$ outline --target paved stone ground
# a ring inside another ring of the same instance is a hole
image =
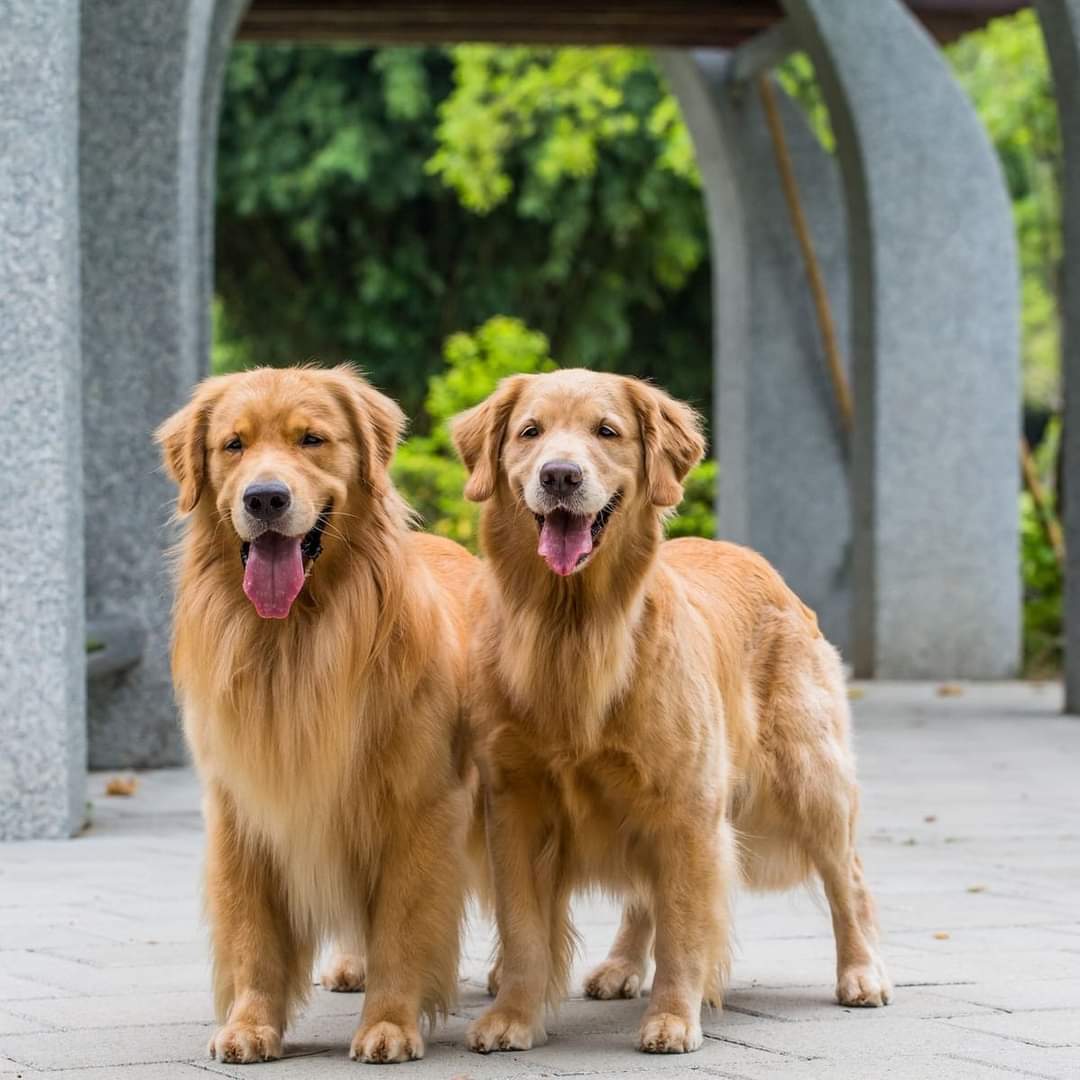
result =
[[[798,1080],[873,1078],[999,1080],[1004,1076],[1080,1079],[1080,720],[1061,719],[1059,688],[1014,685],[973,688],[943,698],[934,687],[868,684],[855,691],[857,736],[864,792],[863,851],[886,933],[885,954],[897,985],[895,1005],[873,1012],[842,1009],[832,1003],[832,945],[824,902],[807,893],[740,897],[737,910],[739,947],[727,1009],[705,1019],[706,1045],[697,1055],[649,1058],[632,1050],[642,1002],[569,1001],[551,1022],[549,1044],[526,1054],[475,1056],[461,1048],[464,1023],[486,1003],[482,989],[491,931],[477,919],[469,935],[459,1011],[431,1040],[425,1062],[395,1068],[422,1079],[559,1076],[788,1078]],[[202,1054],[212,1029],[207,966],[198,897],[201,833],[195,779],[184,769],[145,773],[132,799],[106,798],[101,774],[91,779],[93,825],[75,841],[0,846],[0,1076],[76,1080],[196,1080],[201,1075],[289,1078],[353,1076],[375,1067],[350,1063],[345,1055],[360,999],[316,990],[307,1013],[287,1037],[285,1061],[261,1066],[222,1066]],[[577,907],[586,964],[601,958],[614,933],[615,911],[602,902]]]

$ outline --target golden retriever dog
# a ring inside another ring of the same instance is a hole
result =
[[[210,1042],[210,1055],[237,1064],[280,1057],[284,1027],[310,988],[314,952],[329,934],[348,945],[323,980],[334,989],[367,989],[350,1056],[368,1062],[400,1062],[424,1055],[420,1021],[446,1012],[455,994],[465,882],[463,860],[472,802],[462,706],[467,640],[463,604],[477,560],[449,541],[410,531],[410,514],[390,483],[387,469],[405,423],[400,408],[348,368],[256,370],[207,380],[158,432],[167,470],[179,487],[178,509],[186,524],[179,554],[172,666],[187,737],[204,789],[208,846],[206,888],[220,1029]]]
[[[843,1005],[885,1005],[892,991],[878,953],[874,908],[854,846],[858,799],[841,662],[807,609],[763,558],[742,547],[700,539],[663,540],[665,515],[681,501],[683,480],[705,451],[698,418],[688,406],[635,379],[578,370],[507,378],[487,401],[457,419],[453,437],[470,474],[465,495],[484,504],[480,540],[489,565],[473,616],[469,708],[486,799],[488,840],[502,953],[494,974],[496,1001],[468,1028],[468,1045],[479,1052],[529,1048],[545,1040],[545,1005],[563,996],[574,943],[568,903],[575,888],[600,887],[625,897],[623,921],[609,956],[588,978],[585,992],[596,998],[634,997],[642,988],[651,952],[656,957],[651,996],[640,1027],[640,1050],[685,1053],[701,1046],[700,1006],[720,1004],[729,963],[729,893],[738,877],[753,887],[786,888],[819,874],[831,909],[838,959],[837,997]]]

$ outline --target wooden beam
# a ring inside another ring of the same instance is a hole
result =
[[[498,0],[253,0],[238,32],[238,40],[257,41],[357,42],[375,45],[478,41],[513,44],[619,44],[664,47],[735,47],[772,26],[783,17],[780,0],[584,0],[520,0],[513,4]],[[938,40],[949,40],[996,17],[1027,6],[1027,0],[908,0],[909,6]]]

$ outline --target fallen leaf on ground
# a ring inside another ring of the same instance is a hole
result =
[[[950,933],[942,931],[940,931],[933,934],[934,939],[939,940],[949,940],[951,937]]]
[[[110,796],[129,797],[135,794],[138,786],[138,778],[133,777],[114,777],[108,780],[105,789],[105,795]]]
[[[927,823],[933,823],[937,821],[937,816],[932,814],[924,816],[924,821]]]
[[[859,687],[848,687],[847,691],[847,695],[850,700],[861,700],[865,695],[865,691]]]
[[[960,685],[945,683],[938,687],[936,692],[939,697],[950,697],[963,696],[964,690]]]
[[[966,891],[969,893],[979,893],[987,891],[988,886],[984,884],[979,883],[968,886]]]

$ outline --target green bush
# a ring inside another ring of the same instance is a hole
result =
[[[497,315],[471,333],[455,333],[444,344],[445,371],[430,378],[424,406],[432,424],[430,434],[413,435],[400,446],[392,468],[394,480],[429,530],[476,550],[478,508],[462,497],[467,472],[455,456],[447,425],[453,416],[485,399],[505,376],[520,373],[530,374],[554,370],[558,366],[550,356],[548,338],[516,319]],[[692,472],[686,483],[686,498],[668,527],[670,536],[714,535],[713,496],[716,472],[715,463],[709,461]]]
[[[1063,573],[1056,554],[1048,538],[1046,525],[1030,493],[1025,490],[1020,497],[1021,566],[1023,591],[1024,672],[1035,678],[1060,671],[1063,652]],[[1048,427],[1042,441],[1034,452],[1035,462],[1050,503],[1049,512],[1056,515],[1054,478],[1061,431],[1060,421],[1054,419]]]

